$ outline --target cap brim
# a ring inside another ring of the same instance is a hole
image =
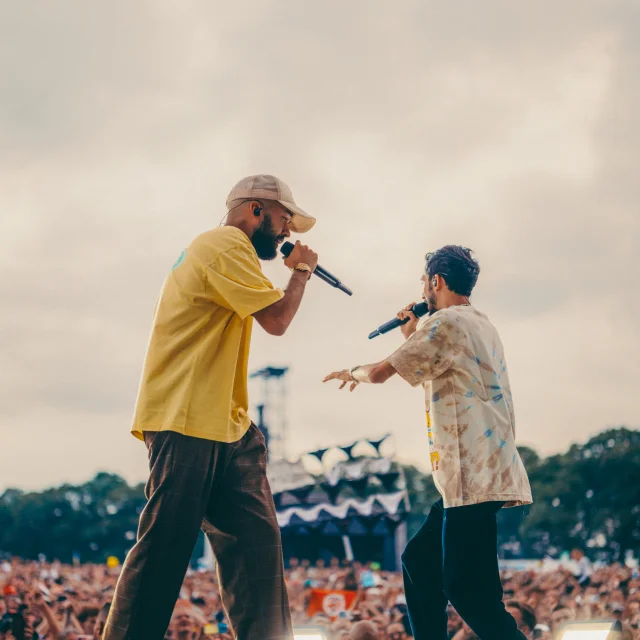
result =
[[[304,233],[310,230],[316,224],[316,219],[294,204],[283,200],[278,200],[279,203],[292,213],[292,220],[290,226],[291,230],[296,233]]]

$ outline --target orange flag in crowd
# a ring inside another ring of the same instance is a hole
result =
[[[333,620],[339,616],[341,612],[350,610],[354,606],[357,595],[357,591],[328,590],[312,589],[310,596],[308,610],[309,618],[318,613],[323,613]]]

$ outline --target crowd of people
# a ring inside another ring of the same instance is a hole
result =
[[[93,564],[72,564],[23,561],[14,558],[0,563],[0,640],[98,640],[101,636],[120,568]],[[344,563],[336,559],[327,564],[290,559],[286,577],[295,627],[309,625],[324,627],[332,638],[339,640],[372,640],[377,639],[406,640],[411,637],[401,573],[383,571],[375,564]],[[586,559],[577,557],[579,571],[560,568],[553,571],[506,571],[502,574],[505,604],[527,637],[552,640],[560,627],[568,621],[607,618],[621,621],[626,639],[640,640],[640,580],[636,570],[617,564],[592,568]],[[186,577],[166,637],[170,640],[231,640],[217,586],[215,572],[204,570],[190,570]],[[319,590],[353,594],[349,608],[341,613],[310,608],[312,595]],[[449,637],[455,640],[472,640],[475,636],[450,606],[449,611]]]

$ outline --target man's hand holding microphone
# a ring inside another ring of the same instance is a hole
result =
[[[316,265],[313,273],[328,284],[342,291],[351,297],[352,291],[341,282],[336,276],[332,274],[320,265],[318,265],[316,259]],[[287,259],[291,256],[293,252],[300,243],[299,242],[294,245],[290,242],[284,242],[281,247],[281,252]],[[301,245],[305,249],[309,249],[305,245]],[[288,266],[296,262],[292,260]],[[286,260],[284,264],[288,264]]]
[[[288,256],[284,257],[284,264],[292,271],[297,270],[307,272],[309,277],[312,275],[316,268],[318,263],[318,254],[316,253],[306,245],[303,244],[299,241],[297,241]],[[310,269],[307,271],[306,266]]]
[[[408,317],[408,321],[400,326],[403,335],[406,341],[416,330],[419,319],[412,310],[417,303],[413,302],[398,312],[397,316],[398,320],[405,321]]]
[[[267,333],[276,336],[282,336],[286,332],[298,310],[308,281],[318,266],[318,255],[306,245],[298,241],[295,245],[291,245],[291,250],[286,252],[284,263],[292,272],[291,278],[284,292],[284,297],[276,302],[255,313],[254,317]]]

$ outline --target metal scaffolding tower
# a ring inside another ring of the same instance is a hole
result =
[[[268,366],[249,375],[251,379],[259,378],[263,380],[263,395],[262,402],[257,405],[258,415],[258,425],[266,439],[270,460],[282,459],[286,457],[287,412],[286,408],[287,393],[286,376],[290,367],[280,367]]]

